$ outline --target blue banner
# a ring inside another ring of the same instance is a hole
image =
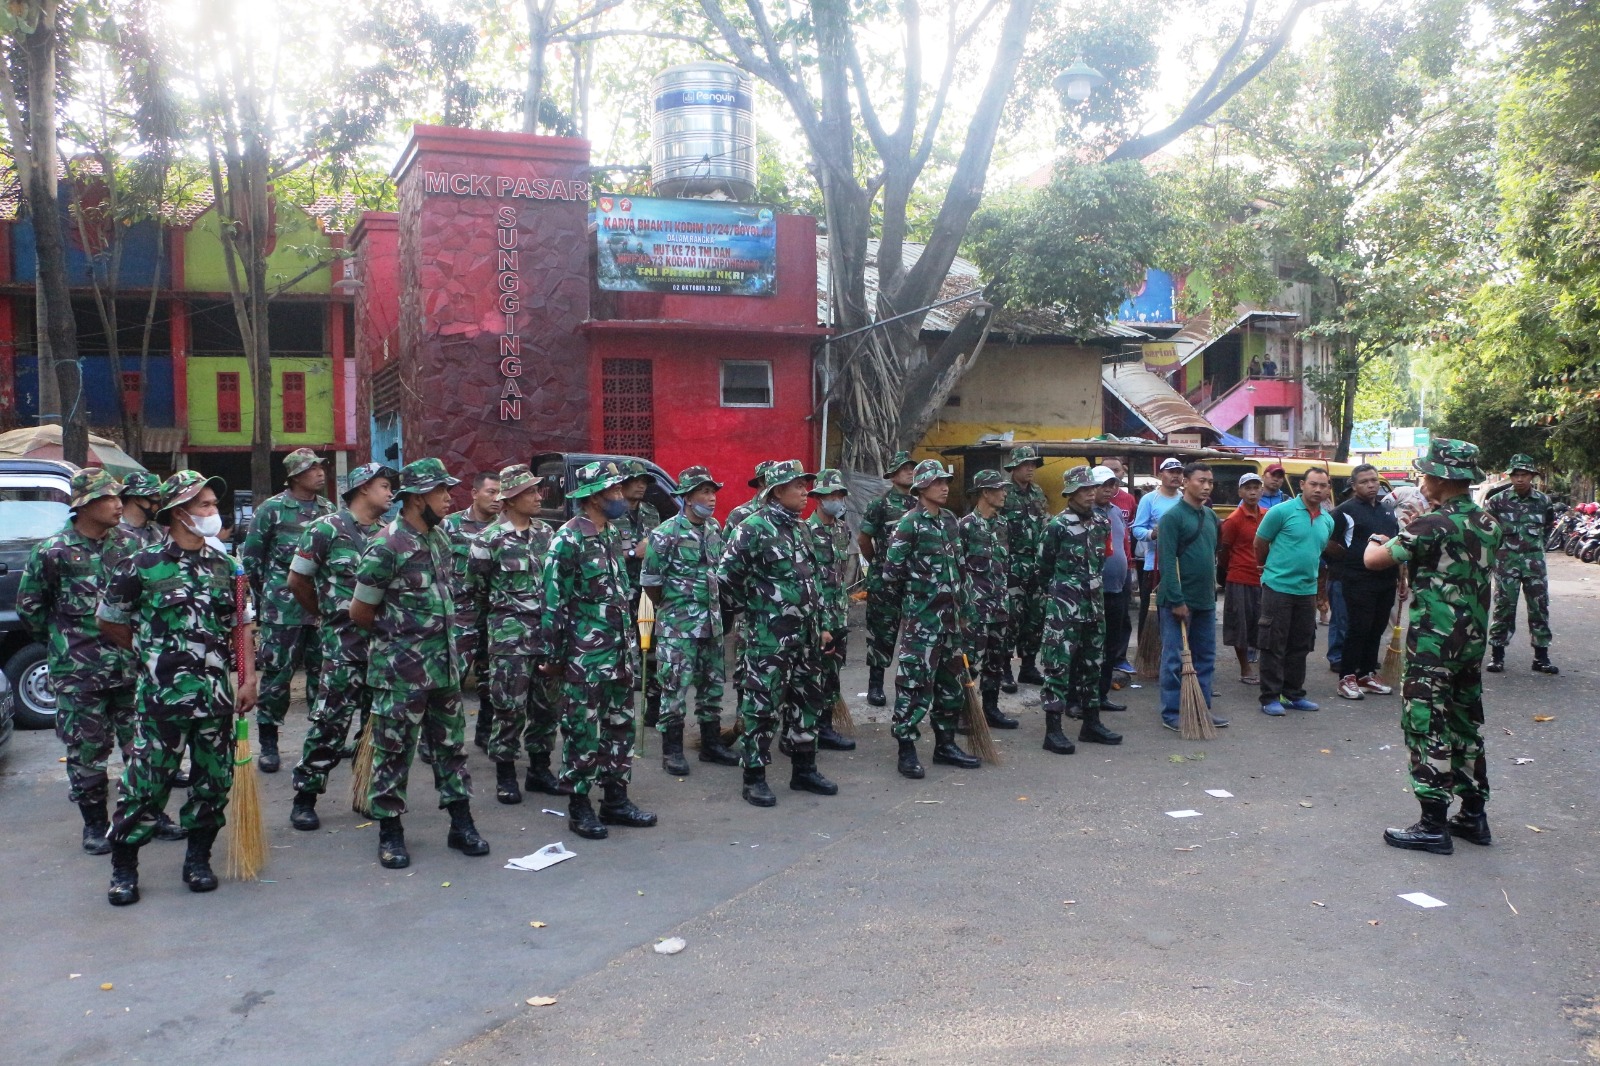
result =
[[[603,193],[597,195],[593,212],[597,244],[597,276],[601,290],[713,295],[769,296],[775,292],[776,262],[776,218],[772,206],[696,199],[658,199]]]

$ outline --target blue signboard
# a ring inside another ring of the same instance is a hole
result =
[[[597,244],[597,277],[601,290],[691,294],[767,296],[775,292],[776,262],[776,217],[772,206],[711,200],[649,198],[603,193],[597,195],[593,212]]]

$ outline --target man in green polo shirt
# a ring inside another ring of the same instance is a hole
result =
[[[1155,532],[1159,579],[1156,589],[1162,644],[1162,654],[1159,684],[1161,716],[1164,727],[1175,731],[1179,728],[1181,683],[1181,651],[1186,638],[1194,668],[1210,708],[1215,664],[1216,611],[1215,560],[1219,521],[1208,504],[1215,477],[1210,465],[1196,460],[1182,467],[1181,495],[1161,516]],[[1214,725],[1225,728],[1229,721],[1212,714]]]
[[[1305,698],[1306,658],[1315,647],[1317,620],[1317,588],[1320,560],[1334,527],[1333,515],[1325,506],[1332,492],[1328,471],[1314,466],[1303,475],[1300,495],[1265,512],[1254,540],[1256,558],[1262,569],[1262,587],[1258,634],[1260,657],[1260,701],[1263,714],[1282,717],[1286,708],[1302,711],[1318,711],[1319,705]]]

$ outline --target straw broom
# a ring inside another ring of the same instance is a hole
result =
[[[245,715],[238,715],[235,724],[234,774],[229,794],[227,826],[230,830],[224,870],[225,876],[233,880],[255,880],[264,868],[268,853],[257,771],[249,741],[249,724]],[[235,562],[235,617],[234,636],[237,684],[241,689],[245,682],[246,658],[249,642],[245,619],[245,606],[250,590],[241,564]]]
[[[1153,587],[1147,599],[1138,637],[1136,658],[1134,664],[1137,674],[1146,680],[1158,678],[1160,673],[1161,653],[1160,622],[1155,616],[1156,591]]]
[[[852,713],[841,693],[835,695],[833,707],[833,723],[835,731],[846,737],[854,737],[856,728]]]
[[[1394,611],[1390,642],[1386,651],[1380,674],[1382,682],[1391,687],[1399,686],[1402,678],[1404,659],[1402,643],[1402,628],[1400,623],[1401,613],[1405,600],[1403,596],[1398,600]]]
[[[650,729],[644,724],[648,705],[648,689],[651,660],[650,651],[653,644],[653,630],[655,622],[654,604],[650,597],[641,593],[639,602],[638,629],[640,653],[640,709],[636,717],[635,758],[645,754],[645,739]]]
[[[1181,673],[1179,730],[1181,738],[1189,741],[1213,739],[1218,735],[1194,666],[1187,637],[1187,622],[1183,621],[1179,623],[1182,642],[1180,651]]]
[[[962,656],[964,668],[963,683],[965,699],[965,710],[972,752],[984,762],[992,765],[999,764],[1001,760],[1000,754],[993,740],[990,728],[982,709],[981,698],[973,678],[970,661],[964,652]]]
[[[374,769],[374,721],[376,716],[369,713],[365,718],[352,760],[351,803],[353,812],[371,818],[369,799]]]

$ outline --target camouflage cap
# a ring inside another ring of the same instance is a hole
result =
[[[908,451],[896,451],[886,466],[881,477],[888,479],[898,471],[908,465],[914,465]]]
[[[72,477],[70,484],[70,509],[76,510],[99,498],[120,496],[123,487],[111,473],[102,468],[86,468],[78,470]]]
[[[1070,496],[1082,489],[1094,488],[1096,484],[1091,467],[1087,465],[1079,465],[1071,468],[1064,474],[1063,481],[1062,496]]]
[[[121,495],[125,497],[159,497],[162,487],[162,480],[159,476],[148,471],[137,471],[127,475],[122,484]]]
[[[1031,462],[1037,465],[1043,464],[1038,450],[1032,445],[1025,444],[1014,447],[1011,452],[1008,460],[1004,465],[1005,469],[1010,470],[1026,462]]]
[[[582,499],[602,492],[627,480],[630,476],[623,466],[613,461],[598,461],[586,464],[575,472],[573,486],[565,495],[570,499]]]
[[[1479,481],[1485,476],[1478,466],[1479,451],[1476,445],[1464,441],[1445,438],[1435,438],[1430,441],[1427,458],[1413,460],[1413,466],[1418,472],[1448,480],[1469,481]]]
[[[496,498],[502,501],[510,499],[527,490],[536,487],[542,483],[544,479],[533,472],[527,464],[514,464],[499,470],[500,487]]]
[[[626,480],[631,480],[637,478],[651,478],[650,466],[640,459],[630,459],[621,465],[626,475]]]
[[[765,476],[768,470],[774,465],[774,461],[769,460],[765,460],[758,463],[755,468],[755,473],[753,477],[747,481],[748,486],[752,488],[763,488],[765,485]]]
[[[1537,474],[1539,470],[1535,460],[1529,455],[1525,453],[1516,453],[1511,459],[1507,469],[1511,473],[1522,471]]]
[[[769,490],[796,480],[812,479],[816,476],[805,471],[802,463],[798,460],[771,462],[764,476],[764,488]]]
[[[400,472],[399,495],[426,493],[441,485],[454,486],[460,483],[459,479],[450,476],[441,460],[430,457],[419,459],[405,465]]]
[[[814,485],[809,491],[809,495],[820,496],[825,496],[837,493],[848,493],[848,489],[843,480],[841,471],[836,468],[824,468],[815,475],[816,479]]]
[[[188,502],[196,497],[208,484],[219,497],[227,491],[226,481],[219,477],[209,477],[189,468],[176,472],[167,479],[163,486],[157,513],[162,513]]]
[[[1007,486],[1007,479],[996,469],[991,468],[980,471],[975,475],[972,481],[972,488],[976,490],[1003,489]]]
[[[286,478],[291,479],[322,463],[322,459],[310,448],[299,448],[288,453],[284,460],[284,465]]]
[[[721,489],[723,485],[712,477],[708,469],[703,466],[691,466],[681,471],[677,484],[672,490],[675,495],[686,496],[704,485],[710,485],[717,489]]]
[[[920,492],[936,481],[952,479],[954,475],[954,471],[946,467],[938,459],[926,459],[916,465],[911,486],[911,492]]]
[[[353,469],[347,477],[347,486],[340,497],[347,503],[360,488],[378,477],[387,477],[393,486],[397,486],[400,479],[399,472],[381,462],[370,462]]]

